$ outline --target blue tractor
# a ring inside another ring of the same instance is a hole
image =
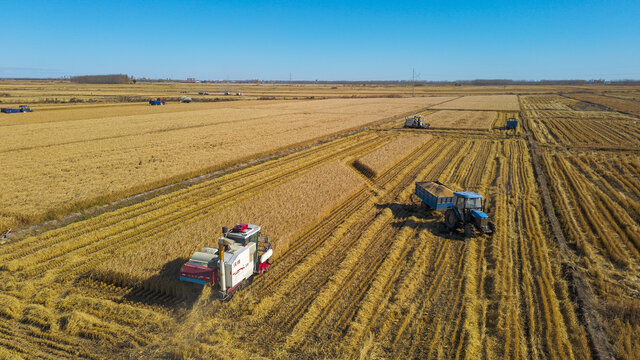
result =
[[[486,234],[493,234],[496,230],[495,224],[489,220],[488,215],[484,212],[482,195],[471,191],[453,192],[455,198],[453,204],[447,208],[444,214],[444,219],[446,227],[450,232],[459,228],[464,228],[465,237],[475,237],[478,232]]]

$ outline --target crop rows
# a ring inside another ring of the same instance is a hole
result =
[[[536,140],[542,144],[551,145],[569,146],[575,148],[637,149],[640,144],[640,125],[635,117],[619,113],[600,109],[587,111],[576,111],[568,107],[560,109],[555,101],[573,102],[572,107],[577,108],[574,100],[555,96],[525,96],[521,98],[526,117],[533,120],[529,126]]]
[[[429,135],[405,135],[397,138],[384,146],[377,149],[357,159],[353,162],[353,166],[368,177],[376,177],[403,158],[432,137]]]
[[[289,178],[293,174],[299,176],[335,159],[337,154],[344,156],[369,151],[386,143],[385,139],[369,133],[350,137],[286,157],[276,162],[270,162],[160,197],[20,241],[6,246],[7,252],[3,253],[2,289],[8,294],[19,295],[15,322],[27,314],[30,293],[38,293],[47,307],[35,309],[54,309],[46,323],[35,324],[46,335],[60,327],[64,329],[66,336],[72,335],[107,344],[118,334],[123,334],[117,341],[125,341],[120,345],[124,348],[144,346],[152,342],[161,326],[133,308],[125,308],[135,296],[136,289],[127,290],[80,277],[100,263],[119,253],[124,253],[147,242],[155,236],[170,232],[229,203],[234,203],[258,193],[268,191]],[[83,283],[87,293],[105,298],[92,303],[90,299],[69,301],[58,298],[68,286],[74,287]],[[132,329],[140,329],[142,323],[148,337],[138,337]],[[39,291],[42,286],[49,288],[47,292]],[[28,357],[38,356],[30,351]],[[120,306],[112,302],[124,301]],[[114,292],[122,294],[119,299]],[[146,296],[156,296],[152,293]]]
[[[638,126],[632,117],[614,111],[595,111],[529,112],[530,124],[537,140],[543,145],[555,144],[572,145],[565,149],[548,147],[541,152],[541,159],[550,185],[554,208],[571,251],[568,258],[576,259],[572,271],[587,280],[582,283],[590,297],[579,301],[589,303],[590,318],[599,321],[598,327],[591,326],[591,336],[598,336],[599,351],[617,358],[635,358],[640,344],[636,337],[640,331],[639,302],[637,296],[640,287],[628,274],[637,272],[640,260],[640,194],[638,144]],[[571,96],[585,100],[598,100],[589,96]]]
[[[515,95],[475,95],[471,96],[465,96],[433,106],[432,109],[464,110],[487,110],[510,111],[519,111],[520,107],[518,101],[518,97]]]
[[[430,128],[438,129],[473,130],[487,131],[491,129],[493,123],[496,118],[497,114],[495,111],[470,111],[448,110],[441,110],[425,116],[424,122],[430,124]]]
[[[554,356],[566,358],[588,356],[589,352],[586,338],[568,298],[567,285],[560,279],[555,249],[545,236],[539,212],[540,206],[525,141],[502,142],[482,140],[460,141],[445,139],[449,143],[443,151],[444,140],[438,140],[431,149],[402,167],[414,167],[413,171],[403,170],[413,179],[439,179],[455,187],[472,188],[495,199],[490,202],[500,230],[491,240],[485,237],[463,242],[438,235],[439,216],[408,205],[413,182],[403,180],[392,187],[380,186],[391,191],[377,199],[377,211],[366,210],[375,204],[366,202],[331,233],[320,245],[314,244],[310,252],[294,251],[274,267],[274,271],[258,281],[227,308],[214,307],[207,313],[213,318],[203,325],[196,345],[177,346],[176,353],[203,356],[221,351],[227,345],[249,351],[259,346],[250,339],[258,338],[271,344],[261,355],[269,357],[305,356],[314,357],[387,357],[400,353],[413,358],[452,358],[458,356],[500,358],[504,356]],[[223,343],[219,342],[222,330],[234,328]],[[249,301],[250,316],[237,315]],[[236,343],[229,339],[242,336],[245,343]],[[269,334],[268,339],[258,336],[262,333]]]

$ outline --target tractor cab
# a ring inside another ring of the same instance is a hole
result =
[[[482,212],[482,195],[474,192],[468,191],[461,192],[454,192],[455,200],[454,206],[462,213],[466,213],[474,211],[474,210]]]

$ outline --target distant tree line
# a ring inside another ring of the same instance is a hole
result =
[[[79,83],[92,84],[128,84],[131,80],[128,75],[120,74],[112,74],[108,75],[96,75],[74,76],[70,78],[71,82]]]

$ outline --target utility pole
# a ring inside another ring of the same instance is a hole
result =
[[[412,97],[415,97],[415,68],[413,68],[412,73]]]
[[[290,71],[289,77],[289,81],[291,84],[292,78],[291,73]]]

